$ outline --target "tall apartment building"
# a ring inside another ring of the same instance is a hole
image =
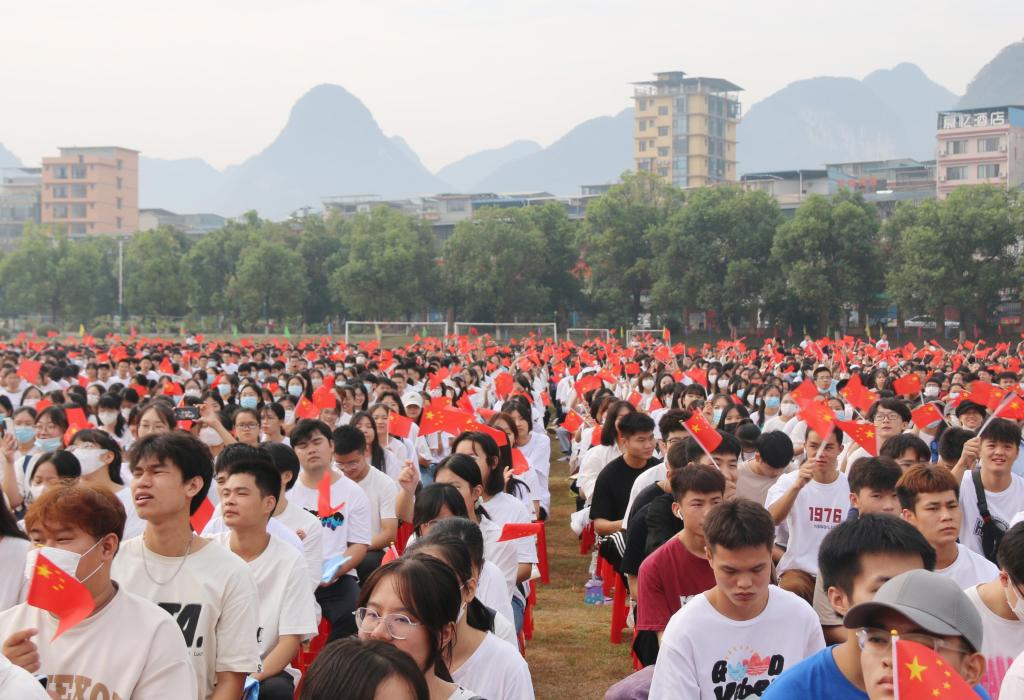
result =
[[[31,222],[40,223],[41,172],[39,168],[19,168],[0,168],[0,248],[13,247],[22,234],[25,224]]]
[[[1003,106],[984,108],[944,111],[937,114],[937,195],[943,200],[955,188],[967,185],[990,184],[1007,188],[1024,186],[1024,106]]]
[[[42,195],[41,222],[45,225],[65,225],[69,235],[76,236],[100,234],[117,235],[131,234],[138,230],[139,217],[138,204],[138,151],[119,147],[61,148],[59,157],[42,158]]]
[[[655,73],[656,80],[635,83],[634,100],[635,114],[634,137],[634,158],[637,171],[651,172],[679,187],[696,187],[737,180],[736,131],[741,115],[741,107],[737,94],[742,88],[726,80],[706,77],[688,77],[681,71]]]

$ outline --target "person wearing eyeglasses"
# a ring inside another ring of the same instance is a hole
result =
[[[473,700],[477,695],[453,682],[449,669],[456,625],[462,610],[462,591],[454,571],[438,558],[420,555],[410,555],[385,564],[373,572],[362,586],[354,615],[360,639],[386,642],[408,654],[422,671],[430,691],[430,700]]]
[[[870,700],[887,700],[895,698],[894,680],[898,670],[893,667],[893,632],[900,640],[917,643],[933,650],[983,698],[991,698],[978,684],[986,668],[985,656],[979,652],[983,643],[983,625],[977,610],[953,580],[940,574],[920,569],[903,573],[883,584],[871,602],[860,603],[849,610],[844,620],[846,628],[857,630],[858,643],[861,649],[861,665],[866,691]]]

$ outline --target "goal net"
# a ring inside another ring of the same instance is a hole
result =
[[[554,339],[557,343],[557,323],[530,323],[526,322],[514,323],[487,323],[455,322],[454,327],[455,335],[478,336],[488,336],[497,341],[506,342],[513,338],[520,339],[532,336],[538,339]]]
[[[606,328],[568,328],[565,333],[565,339],[576,344],[581,344],[593,340],[598,339],[608,342],[610,339],[610,329]]]
[[[442,338],[449,334],[449,327],[447,322],[427,322],[423,321],[405,322],[383,321],[345,321],[345,344],[354,344],[376,340],[380,343],[381,347],[397,347],[406,345],[416,342],[417,337],[422,338],[433,337]]]

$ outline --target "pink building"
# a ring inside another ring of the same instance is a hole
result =
[[[126,235],[138,231],[138,151],[117,147],[60,148],[60,157],[42,158],[41,224],[66,226],[68,234],[75,236],[102,234],[113,235]]]
[[[1003,187],[1020,187],[1024,182],[1024,106],[1004,106],[939,112],[937,122],[937,195],[942,200],[955,188],[967,185],[991,184]]]

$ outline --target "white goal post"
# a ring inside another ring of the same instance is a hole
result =
[[[588,328],[581,327],[577,328],[567,328],[565,334],[565,339],[574,343],[579,343],[598,338],[602,339],[606,342],[610,340],[611,333],[611,329],[607,328]]]
[[[449,323],[443,322],[411,321],[407,322],[385,321],[346,321],[344,338],[346,344],[377,340],[382,347],[391,347],[405,345],[415,342],[416,335],[421,338],[432,337],[443,338],[449,334]]]
[[[454,333],[458,336],[489,336],[497,341],[506,341],[511,338],[528,338],[532,332],[539,339],[550,338],[557,342],[558,338],[557,324],[550,322],[545,323],[515,322],[499,323],[479,322],[454,322]]]

